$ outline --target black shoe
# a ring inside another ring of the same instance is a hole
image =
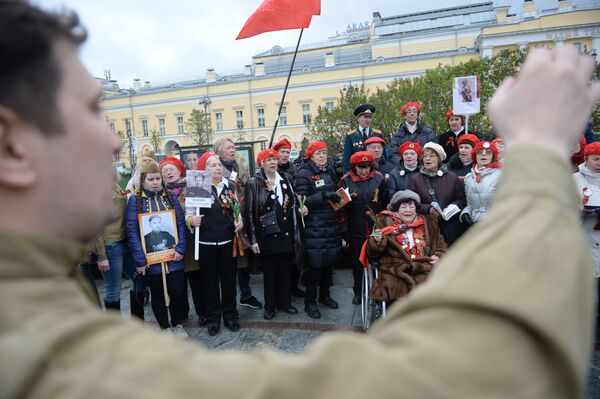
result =
[[[319,303],[320,303],[332,309],[336,309],[340,307],[339,306],[337,302],[330,297],[327,297],[319,299]]]
[[[268,320],[272,320],[275,316],[275,311],[265,309],[264,312],[264,319]]]
[[[358,305],[361,304],[362,300],[361,295],[357,294],[355,294],[352,300],[352,304],[354,305]]]
[[[240,325],[238,321],[236,320],[224,320],[224,323],[225,327],[229,329],[230,331],[235,332],[239,330],[240,329]]]
[[[249,307],[253,309],[259,309],[263,307],[262,303],[257,300],[254,296],[249,297],[249,298],[240,300],[239,305]]]
[[[304,310],[309,317],[317,319],[321,317],[321,315],[319,309],[318,309],[316,304],[308,304],[310,305],[305,305],[305,306]]]
[[[298,298],[304,298],[306,297],[306,293],[297,286],[293,286],[291,289],[291,295]]]
[[[215,336],[219,331],[220,327],[220,323],[218,322],[210,322],[209,321],[207,331],[208,329],[208,334],[211,336]]]
[[[204,326],[208,324],[208,320],[207,318],[203,316],[199,316],[198,325],[199,326],[201,327]]]
[[[289,314],[297,314],[298,312],[297,308],[293,307],[295,306],[290,305],[289,307],[277,307],[278,310]]]

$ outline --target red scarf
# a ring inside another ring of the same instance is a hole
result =
[[[481,174],[476,171],[476,164],[474,164],[472,168],[472,172],[474,173],[476,180],[477,183],[480,183],[481,179]],[[488,165],[484,167],[486,168],[500,168],[501,166],[500,162],[498,161],[496,162],[491,163]]]
[[[346,173],[342,178],[342,179],[346,177],[346,176],[350,176],[353,182],[357,182],[370,180],[376,173],[380,173],[378,171],[374,169],[368,175],[363,178],[362,178],[356,174],[352,170]]]
[[[396,235],[396,241],[400,244],[402,244],[401,233],[411,228],[415,228],[424,225],[424,221],[422,217],[418,215],[412,223],[408,224],[403,223],[397,213],[386,210],[379,213],[389,216],[394,220],[394,224],[380,228],[382,234],[386,236],[392,234]],[[369,236],[363,244],[360,251],[359,260],[364,267],[367,268],[369,263],[367,253],[367,245],[369,238]]]

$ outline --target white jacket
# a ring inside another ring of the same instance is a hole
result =
[[[461,213],[461,217],[465,214],[470,215],[474,223],[483,220],[489,213],[493,198],[495,197],[498,183],[502,173],[500,169],[496,168],[484,168],[480,174],[481,178],[478,184],[475,173],[472,171],[465,176],[464,181],[467,203],[467,205]]]
[[[600,173],[594,173],[587,168],[585,164],[581,164],[578,171],[573,175],[575,179],[579,196],[583,200],[583,196],[584,189],[588,189],[592,192],[588,200],[587,205],[594,206],[600,206]],[[600,277],[600,230],[594,230],[594,226],[598,223],[598,217],[596,213],[582,217],[584,229],[588,238],[588,244],[591,250],[595,266],[594,277]],[[581,206],[583,209],[583,201]]]

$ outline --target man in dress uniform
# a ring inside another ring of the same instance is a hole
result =
[[[116,176],[112,157],[120,151],[121,140],[111,132],[98,104],[102,96],[98,82],[86,71],[77,54],[77,44],[83,42],[82,30],[73,15],[56,16],[36,9],[24,1],[0,1],[0,163],[0,398],[152,398],[202,396],[225,398],[389,398],[401,395],[411,398],[583,398],[585,391],[595,315],[595,285],[592,259],[580,221],[579,200],[568,157],[600,96],[600,84],[591,80],[597,64],[568,44],[553,51],[533,48],[517,77],[506,79],[489,102],[488,111],[498,131],[503,132],[507,150],[503,178],[490,217],[473,227],[459,244],[442,258],[427,282],[403,300],[393,304],[386,315],[366,334],[328,333],[312,342],[302,354],[281,354],[266,348],[245,353],[210,351],[200,345],[155,331],[138,321],[123,320],[119,315],[104,313],[91,298],[88,284],[74,273],[74,267],[85,252],[86,242],[95,238],[112,215],[112,189]]]
[[[376,110],[374,106],[370,104],[363,104],[354,109],[354,114],[357,118],[358,126],[355,130],[350,131],[346,136],[344,144],[343,165],[343,172],[346,173],[350,170],[350,157],[356,152],[363,151],[366,149],[365,142],[369,137],[379,137],[383,139],[384,137],[381,131],[377,129],[371,128],[372,117]],[[387,153],[384,149],[384,158],[387,159]]]

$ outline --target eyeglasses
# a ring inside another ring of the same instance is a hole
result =
[[[316,155],[327,155],[327,150],[317,150],[313,153]]]

